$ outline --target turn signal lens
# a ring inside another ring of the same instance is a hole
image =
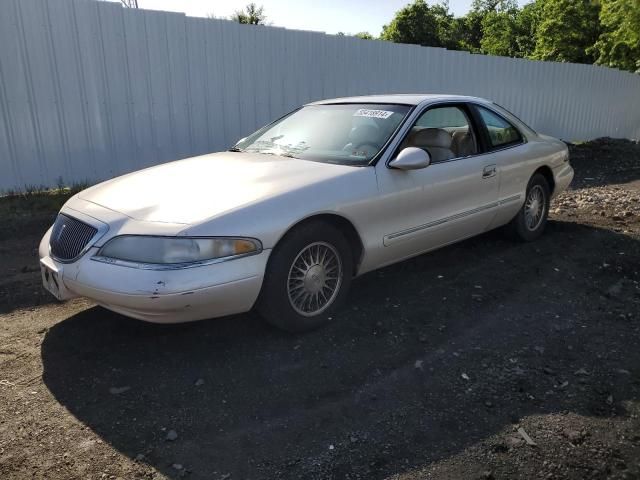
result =
[[[234,240],[234,246],[235,254],[240,254],[249,253],[255,251],[256,245],[252,241],[248,240]]]

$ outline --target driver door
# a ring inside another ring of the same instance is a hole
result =
[[[412,146],[424,149],[430,154],[432,164],[421,170],[401,170],[390,168],[387,163],[380,162],[375,166],[382,201],[380,215],[384,219],[383,258],[381,263],[387,264],[481,233],[489,227],[496,213],[498,204],[499,172],[491,154],[483,153],[483,143],[470,111],[464,103],[431,106],[421,113],[391,159],[405,147]]]

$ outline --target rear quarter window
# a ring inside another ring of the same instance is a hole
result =
[[[497,148],[522,143],[522,136],[516,127],[502,117],[483,107],[476,107],[487,129],[490,143],[492,148]]]

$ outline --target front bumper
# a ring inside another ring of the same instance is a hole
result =
[[[177,323],[217,317],[249,311],[253,306],[260,291],[270,250],[265,250],[258,254],[214,264],[176,270],[145,270],[100,262],[91,259],[99,249],[93,246],[79,259],[72,263],[60,263],[49,255],[49,231],[40,243],[40,262],[50,270],[56,271],[62,300],[79,296],[89,298],[104,307],[127,316],[156,323]]]

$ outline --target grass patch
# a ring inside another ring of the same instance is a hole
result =
[[[43,232],[52,223],[63,204],[71,197],[89,185],[78,184],[71,187],[62,187],[48,190],[34,189],[26,189],[22,192],[12,193],[0,197],[0,240],[11,236],[29,234],[37,232]]]
[[[5,219],[17,216],[30,215],[40,213],[53,213],[58,211],[69,198],[87,187],[86,185],[77,185],[72,187],[65,187],[46,190],[27,190],[23,192],[13,193],[0,197],[0,218]]]

